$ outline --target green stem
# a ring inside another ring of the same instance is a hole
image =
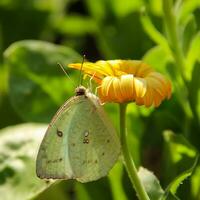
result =
[[[139,200],[150,200],[140,180],[138,176],[136,167],[128,149],[126,128],[126,110],[127,104],[119,104],[120,108],[120,133],[121,139],[122,151],[126,168],[127,171],[130,179],[136,191]]]

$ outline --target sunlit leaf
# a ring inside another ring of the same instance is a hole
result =
[[[190,79],[191,81],[192,71],[194,67],[195,62],[196,62],[198,58],[199,60],[200,44],[200,32],[198,32],[192,40],[192,41],[189,48],[186,61],[187,61],[186,66],[187,66],[186,71],[186,73],[185,73],[189,81]]]
[[[71,35],[76,36],[84,35],[90,33],[92,34],[96,32],[97,30],[96,24],[94,20],[92,18],[86,17],[79,15],[70,15],[66,17],[56,21],[56,29],[63,34],[67,34]]]

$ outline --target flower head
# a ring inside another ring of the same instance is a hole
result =
[[[144,105],[147,107],[154,105],[155,107],[159,106],[164,99],[169,99],[171,95],[171,83],[161,74],[155,71],[148,65],[141,61],[133,60],[111,60],[105,61],[101,60],[94,63],[90,62],[85,62],[82,67],[83,72],[88,75],[94,78],[94,79],[99,85],[98,90],[99,96],[102,102],[115,102],[119,103],[135,101],[137,105]],[[81,70],[81,63],[74,63],[69,65],[69,67]]]

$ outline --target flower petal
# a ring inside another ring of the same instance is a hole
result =
[[[145,95],[147,87],[146,80],[141,78],[134,78],[133,80],[135,93],[136,95],[136,97],[143,97]]]

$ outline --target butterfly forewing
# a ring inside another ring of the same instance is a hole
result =
[[[70,128],[70,124],[73,119],[76,106],[79,102],[79,97],[73,97],[65,103],[59,110],[54,117],[48,128],[44,138],[42,142],[38,153],[36,165],[36,171],[37,175],[41,178],[67,179],[70,179],[73,175],[72,169],[68,160],[68,136],[69,136],[68,132]]]

